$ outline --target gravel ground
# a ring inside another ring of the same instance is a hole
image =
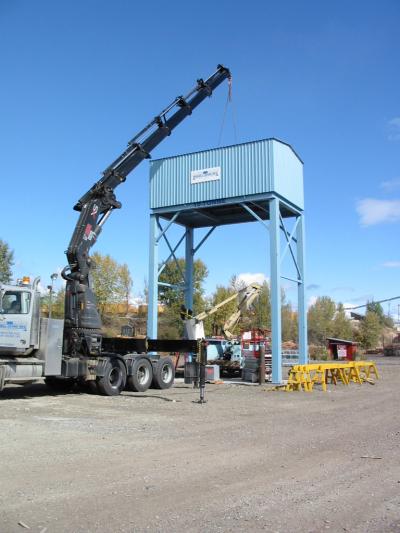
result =
[[[264,387],[226,384],[207,386],[207,405],[197,405],[198,392],[181,383],[167,391],[149,391],[143,394],[125,393],[118,397],[103,397],[80,393],[50,396],[45,385],[36,384],[25,387],[8,386],[2,394],[0,421],[0,533],[21,532],[28,527],[35,532],[106,532],[179,531],[202,532],[229,531],[313,532],[330,531],[373,532],[400,531],[400,359],[378,359],[381,378],[375,385],[330,386],[329,392],[273,392]]]

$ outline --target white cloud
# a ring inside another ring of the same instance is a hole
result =
[[[396,141],[400,140],[400,117],[395,117],[388,122],[389,128],[389,132],[388,139],[392,141]]]
[[[315,304],[318,298],[318,296],[312,295],[314,296],[310,296],[308,300],[307,308],[308,308]]]
[[[390,193],[396,190],[400,189],[400,178],[395,178],[395,179],[384,181],[380,184],[381,190],[382,188],[385,192]]]
[[[291,291],[296,290],[297,292],[297,284],[293,282],[289,281],[285,281],[287,282],[281,282],[281,287],[284,291],[285,293]]]
[[[400,117],[396,117],[394,118],[389,121],[389,125],[395,126],[396,127],[400,129]]]
[[[48,295],[49,294],[49,290],[48,290],[47,286],[43,285],[43,284],[40,280],[37,287],[37,288],[41,295],[42,296]]]
[[[345,313],[346,317],[350,319],[351,317],[351,309],[357,307],[357,305],[356,304],[348,303],[344,303],[343,306],[345,310]],[[359,313],[360,311],[359,312],[358,308],[356,312]],[[361,308],[361,313],[362,315],[363,311]]]
[[[363,226],[368,226],[383,223],[400,221],[400,200],[380,200],[372,198],[368,198],[358,201],[357,204],[356,209],[360,217],[360,224]]]
[[[265,282],[263,281],[268,281],[268,278],[262,273],[252,273],[249,272],[245,273],[241,273],[237,275],[237,279],[239,283],[241,282],[246,286],[252,283],[258,283],[261,285]]]
[[[355,305],[357,304],[347,303],[343,303],[343,306],[345,310],[345,315],[346,313],[347,318],[350,318],[351,314],[351,309],[357,306]]]
[[[382,264],[383,267],[390,268],[400,268],[400,261],[387,261]]]

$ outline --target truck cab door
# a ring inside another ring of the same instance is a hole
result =
[[[26,355],[30,350],[31,327],[32,315],[32,291],[28,290],[21,290],[17,288],[9,290],[6,290],[2,293],[0,315],[0,353],[5,353],[11,355]]]

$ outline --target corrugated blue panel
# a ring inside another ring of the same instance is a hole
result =
[[[304,196],[303,173],[303,165],[294,151],[288,145],[274,140],[272,145],[273,161],[273,190],[299,208],[304,209]]]
[[[303,188],[302,177],[302,164],[300,160],[289,146],[276,140],[269,139],[188,154],[152,161],[150,165],[150,207],[153,209],[214,201],[215,200],[249,196],[265,193],[274,192],[281,194],[280,189],[284,192],[283,196],[302,209]]]

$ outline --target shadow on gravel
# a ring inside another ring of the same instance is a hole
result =
[[[37,384],[21,385],[14,384],[5,387],[1,393],[0,391],[0,401],[11,400],[40,398],[46,396],[51,397],[60,396],[89,394],[86,390],[75,388],[70,391],[56,391],[44,384],[36,383]]]
[[[80,396],[87,395],[93,397],[100,397],[104,398],[107,397],[99,394],[93,394],[85,385],[77,384],[69,391],[57,391],[43,383],[32,383],[25,385],[11,384],[6,386],[0,394],[0,401],[30,399],[45,397],[71,396],[69,395]],[[198,393],[198,389],[194,389],[193,387],[179,384],[179,386],[169,390],[174,392],[171,397],[162,396],[158,394],[146,394],[127,391],[122,392],[121,397],[133,399],[140,398],[144,398],[161,400],[167,402],[182,402],[177,396],[192,395],[194,391]],[[207,388],[207,394],[216,392],[216,389]]]
[[[22,385],[14,384],[6,386],[0,394],[0,401],[27,399],[31,399],[45,397],[68,396],[72,395],[77,396],[87,395],[93,397],[99,397],[106,398],[102,395],[92,393],[83,385],[76,384],[71,391],[56,391],[43,383],[30,383],[32,384]],[[137,393],[132,392],[128,394],[121,393],[121,397],[134,399],[137,398],[144,398],[157,399],[169,402],[182,402],[174,397],[168,397],[157,395]],[[189,389],[190,393],[194,390],[190,387],[179,387],[179,389]],[[184,394],[188,394],[189,392],[174,393],[174,396]]]
[[[133,394],[126,395],[128,394],[122,394],[123,397],[126,398],[134,399],[139,398],[146,398],[162,400],[168,402],[175,402],[177,403],[183,401],[174,398],[170,398],[162,396],[157,395],[143,394],[137,394],[133,393]]]

